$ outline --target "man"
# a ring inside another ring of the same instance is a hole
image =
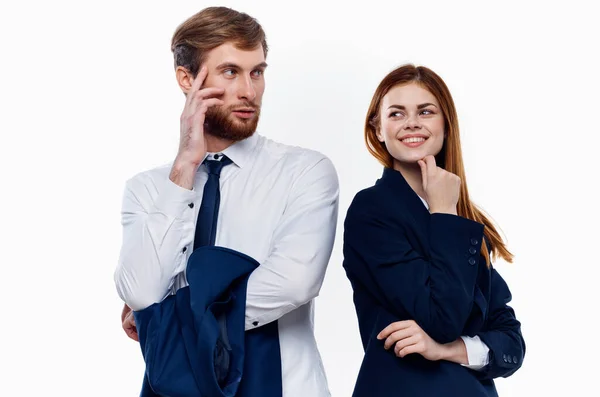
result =
[[[264,75],[268,48],[263,28],[251,16],[223,7],[209,7],[191,17],[178,27],[172,39],[176,80],[187,99],[181,117],[180,147],[172,164],[137,174],[126,183],[122,212],[123,242],[115,277],[117,291],[125,303],[122,315],[123,327],[131,339],[138,339],[132,312],[141,310],[161,301],[187,285],[186,266],[193,247],[197,219],[208,174],[206,160],[227,161],[219,175],[220,200],[214,244],[244,253],[260,263],[248,278],[245,311],[245,330],[250,331],[277,321],[280,348],[283,397],[329,396],[326,378],[313,334],[313,300],[319,293],[333,246],[337,221],[339,188],[336,171],[327,157],[315,151],[276,143],[256,133],[265,85]]]

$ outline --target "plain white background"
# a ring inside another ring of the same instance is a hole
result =
[[[267,85],[259,131],[272,139],[317,149],[329,156],[337,167],[341,185],[338,237],[316,309],[316,334],[333,397],[349,397],[363,355],[349,286],[341,265],[341,227],[347,206],[357,191],[374,183],[382,169],[363,147],[362,127],[367,107],[379,80],[394,67],[407,62],[425,65],[439,73],[451,89],[458,109],[470,194],[499,224],[515,257],[515,264],[495,264],[513,291],[513,306],[522,324],[528,351],[522,368],[512,377],[496,381],[501,396],[592,395],[597,393],[598,347],[598,197],[599,71],[597,40],[600,34],[591,1],[542,2],[370,1],[358,3],[325,1],[269,2],[256,0],[215,3],[200,1],[6,2],[0,8],[0,132],[1,192],[0,309],[0,394],[10,396],[137,396],[144,367],[139,347],[125,336],[120,326],[121,304],[112,279],[120,245],[120,203],[125,180],[138,172],[172,160],[177,150],[179,116],[185,99],[176,86],[169,47],[175,26],[207,5],[226,5],[251,14],[264,26],[269,42]],[[402,395],[402,379],[398,379],[398,395]]]

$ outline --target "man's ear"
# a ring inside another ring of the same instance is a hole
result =
[[[178,66],[175,71],[176,77],[177,82],[179,86],[183,93],[187,95],[191,88],[194,80],[194,77],[191,72],[182,66]]]

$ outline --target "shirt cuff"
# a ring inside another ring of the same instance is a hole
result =
[[[266,313],[258,316],[251,316],[256,313],[249,314],[249,311],[258,312],[265,310],[257,308],[253,310],[255,308],[249,308],[248,301],[247,303],[245,323],[245,331],[251,330],[272,322],[277,320],[286,314],[297,308],[292,304],[288,304],[282,307],[273,309],[266,309]]]
[[[462,364],[462,365],[473,370],[480,370],[486,366],[489,362],[489,349],[487,345],[477,336],[472,337],[466,336],[461,336],[466,348],[468,360],[468,365]]]
[[[197,191],[186,189],[176,184],[167,178],[164,182],[161,190],[155,202],[155,206],[157,210],[173,218],[188,220],[193,220],[195,212],[194,209],[194,202],[197,196]]]

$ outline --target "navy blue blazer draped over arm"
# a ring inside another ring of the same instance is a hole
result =
[[[145,377],[140,397],[282,397],[282,381],[278,321],[244,332],[247,282],[249,275],[260,265],[254,259],[242,253],[222,247],[206,246],[195,250],[188,260],[186,276],[189,284],[164,300],[134,313],[141,348],[146,365]]]
[[[353,288],[355,305],[365,354],[355,389],[354,397],[433,396],[497,396],[492,378],[511,375],[520,367],[525,353],[525,345],[514,312],[507,304],[512,298],[507,285],[494,268],[488,268],[480,251],[484,237],[482,224],[454,215],[428,212],[420,199],[399,172],[387,167],[375,185],[358,193],[349,207],[344,226],[344,268]],[[439,343],[449,343],[464,335],[473,336],[478,335],[490,349],[490,363],[481,371],[474,371],[455,363],[444,361],[428,361],[416,353],[399,359],[392,350],[386,351],[375,335],[392,322],[409,319],[416,321],[426,333]]]

